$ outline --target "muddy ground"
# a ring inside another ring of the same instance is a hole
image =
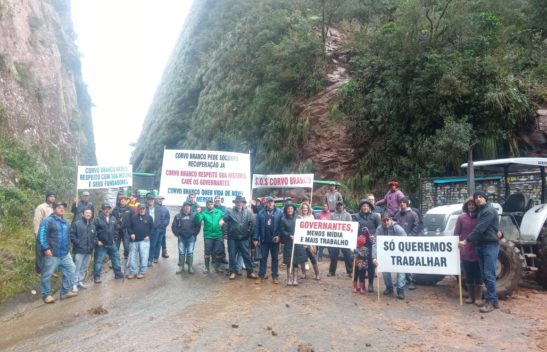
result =
[[[112,271],[103,275],[103,283],[82,291],[78,297],[46,306],[40,300],[12,302],[0,311],[0,351],[142,351],[146,350],[167,351],[381,351],[397,349],[412,351],[516,351],[547,351],[547,293],[533,286],[521,289],[512,298],[501,302],[501,309],[482,315],[474,305],[459,305],[457,280],[447,278],[434,287],[419,286],[415,291],[407,291],[405,301],[383,296],[377,301],[377,294],[356,295],[351,293],[351,280],[343,274],[343,262],[338,263],[338,277],[323,276],[319,282],[308,278],[298,287],[284,286],[285,274],[281,269],[281,283],[275,286],[271,281],[258,285],[242,276],[231,282],[224,275],[203,273],[202,240],[198,239],[196,275],[175,275],[177,259],[173,255],[151,268],[143,280],[114,280]],[[175,253],[176,239],[168,232],[168,244],[171,254]],[[319,264],[323,275],[327,272],[328,259]]]

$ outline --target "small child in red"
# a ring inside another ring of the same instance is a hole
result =
[[[367,239],[370,238],[370,234],[368,233],[368,229],[365,228],[365,233],[360,234],[357,240],[357,247],[353,253],[355,261],[353,272],[353,293],[357,293],[358,288],[357,284],[359,279],[359,293],[364,294],[364,286],[365,274],[367,270],[368,266],[368,261],[369,251],[366,245]]]

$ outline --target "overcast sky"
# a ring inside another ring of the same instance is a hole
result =
[[[178,38],[191,4],[192,0],[72,0],[72,11],[74,26],[78,36],[77,44],[81,53],[83,76],[95,107],[92,109],[97,158],[100,165],[121,165],[128,164],[132,149],[129,144],[136,142],[142,128],[143,122],[168,59]]]

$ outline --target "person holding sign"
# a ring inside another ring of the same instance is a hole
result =
[[[225,251],[223,235],[220,221],[224,215],[224,213],[218,209],[214,208],[214,204],[212,200],[206,200],[206,209],[202,211],[201,207],[197,207],[197,212],[196,219],[199,223],[203,222],[204,224],[203,230],[204,238],[204,257],[206,272],[210,273],[210,262],[212,262],[215,272],[219,273],[222,264],[225,257]]]
[[[394,215],[393,219],[404,229],[408,236],[418,236],[420,232],[420,220],[418,215],[410,206],[410,201],[407,197],[403,197],[400,202],[400,208],[398,212]],[[408,284],[408,290],[416,290],[414,279],[411,273],[406,273],[406,281]]]
[[[336,208],[335,212],[331,214],[329,220],[342,221],[352,221],[351,215],[345,210],[343,201],[338,201],[336,204]],[[336,272],[339,253],[340,248],[334,247],[329,247],[328,249],[329,251],[330,263],[328,276],[335,276]],[[348,277],[352,277],[352,261],[351,250],[348,248],[341,248],[344,259],[345,266]]]
[[[320,274],[318,265],[316,257],[313,249],[312,251],[312,246],[309,245],[304,247],[308,258],[312,264],[314,270],[315,278],[316,280],[320,280]],[[312,213],[310,204],[306,201],[301,204],[300,209],[300,213],[298,218],[311,220],[315,219]],[[304,278],[306,278],[305,269],[305,265],[302,264],[302,270],[304,274]]]
[[[282,211],[275,207],[274,197],[268,196],[266,199],[266,207],[258,213],[256,220],[256,224],[253,235],[253,243],[257,249],[260,244],[260,248],[262,256],[260,262],[259,277],[256,283],[259,284],[263,282],[265,278],[267,265],[268,256],[270,253],[272,257],[271,262],[272,279],[274,284],[278,284],[278,259],[280,236],[280,224],[282,216]]]
[[[285,205],[283,212],[283,216],[280,223],[280,229],[281,241],[284,245],[283,254],[283,261],[287,268],[287,285],[289,286],[293,285],[296,286],[299,284],[298,279],[298,266],[307,260],[307,256],[305,250],[302,245],[293,245],[296,220],[296,207],[292,202]],[[291,269],[291,263],[292,265],[292,272]]]
[[[382,216],[381,220],[382,224],[376,229],[375,236],[407,236],[406,232],[401,226],[394,222],[388,212],[385,212]],[[396,273],[397,279],[397,298],[401,300],[405,298],[404,293],[404,289],[406,281],[404,273]],[[392,273],[383,272],[383,277],[386,288],[383,293],[385,295],[391,295],[393,292]],[[373,260],[374,266],[378,266],[378,262],[376,258],[377,254],[376,246],[376,242],[374,242],[372,253]]]
[[[73,214],[72,224],[73,223],[82,218],[84,208],[85,209],[91,209],[92,211],[92,216],[96,215],[95,214],[94,208],[93,204],[89,201],[90,195],[91,194],[87,191],[83,191],[81,195],[78,203],[74,202],[71,210]]]

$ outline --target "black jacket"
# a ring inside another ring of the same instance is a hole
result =
[[[497,243],[499,240],[497,234],[499,227],[499,218],[498,214],[496,210],[491,203],[488,203],[483,206],[479,207],[476,226],[468,236],[466,240],[469,242],[475,242],[479,244],[484,243]]]
[[[76,254],[91,254],[96,244],[97,240],[97,235],[95,226],[93,221],[91,218],[88,222],[83,218],[73,223],[70,228],[70,238],[73,248],[73,252]]]
[[[181,211],[174,217],[171,228],[175,236],[180,237],[188,238],[192,236],[197,236],[200,230],[201,224],[196,221],[196,214],[192,212],[186,214]]]
[[[127,206],[118,206],[112,211],[112,215],[116,220],[116,230],[117,228],[119,234],[124,234],[127,230],[129,226],[130,218],[132,211],[131,207]]]
[[[254,215],[248,210],[244,208],[241,214],[238,214],[237,210],[234,208],[227,211],[223,218],[224,223],[224,234],[228,236],[230,239],[239,240],[250,239],[253,233],[254,221]]]
[[[102,214],[94,219],[94,223],[96,228],[97,236],[97,240],[102,242],[106,246],[112,246],[117,235],[116,224],[116,219],[111,215],[108,222]]]
[[[78,220],[82,219],[82,214],[83,210],[87,209],[91,209],[92,211],[92,217],[94,217],[95,213],[93,204],[89,201],[84,203],[81,199],[77,204],[73,203],[71,211],[73,214],[73,218],[72,223],[76,222]]]
[[[130,222],[130,226],[129,233],[130,235],[135,234],[135,240],[129,240],[135,242],[143,241],[146,236],[150,238],[153,230],[153,220],[151,216],[147,214],[143,215],[136,214],[132,214]]]

